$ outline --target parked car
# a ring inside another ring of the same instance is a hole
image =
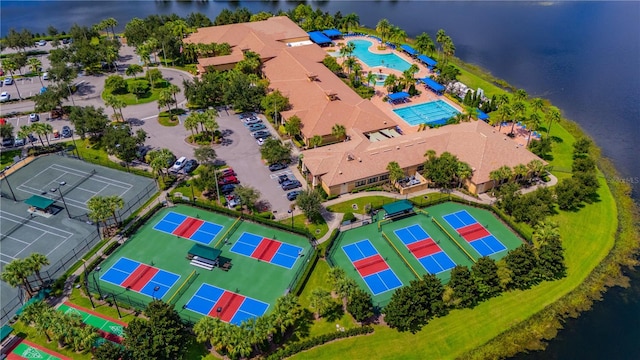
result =
[[[14,143],[14,145],[15,147],[22,146],[25,144],[25,139],[23,138],[15,138]]]
[[[0,102],[5,102],[10,100],[10,95],[7,91],[0,93]]]
[[[192,172],[197,168],[199,164],[198,163],[195,159],[189,159],[185,164],[183,168],[184,173],[187,174]]]
[[[41,40],[37,42],[37,45],[41,46],[45,46],[47,43],[47,41],[45,40]]]
[[[287,181],[291,180],[287,174],[283,174],[279,176],[278,177],[278,183],[281,184],[286,181]]]
[[[223,185],[220,189],[221,192],[226,195],[229,194],[231,194],[235,189],[235,185],[231,184],[226,184],[228,185]]]
[[[266,129],[266,126],[262,123],[256,123],[258,124],[253,124],[248,126],[248,129],[252,132],[253,132]]]
[[[219,175],[223,177],[231,176],[235,176],[236,175],[235,171],[232,168],[228,167],[230,168],[223,169],[219,171]]]
[[[263,138],[258,138],[256,141],[256,142],[258,145],[259,146],[263,146],[265,141]]]
[[[61,134],[63,138],[67,138],[71,137],[73,133],[72,129],[68,126],[64,125],[62,129]]]
[[[175,162],[171,168],[171,171],[176,172],[177,172],[183,168],[187,160],[187,158],[183,156],[176,160]]]
[[[136,153],[136,158],[139,160],[144,162],[146,156],[150,149],[150,147],[146,146],[141,146],[137,148]]]
[[[13,78],[11,76],[7,76],[6,78],[5,76],[4,82],[3,80],[4,85],[12,85],[13,83]]]
[[[53,133],[52,134],[54,139],[60,138],[60,133],[58,129],[53,129]]]
[[[257,131],[252,133],[254,134],[252,134],[255,139],[259,139],[260,138],[265,139],[271,136],[271,134],[269,131],[265,130],[261,130]]]
[[[292,190],[300,187],[303,185],[297,180],[293,180],[291,181],[287,181],[282,183],[281,186],[283,190],[287,191],[288,190]]]
[[[2,146],[5,147],[12,147],[14,144],[14,139],[12,138],[3,138],[2,141]]]
[[[256,115],[256,114],[252,112],[244,112],[246,113],[242,113],[239,115],[240,119],[244,119],[257,116]]]
[[[283,163],[275,163],[270,165],[269,166],[269,170],[273,172],[276,171],[282,170],[288,167],[288,165]]]
[[[32,122],[38,122],[40,119],[39,115],[35,113],[31,113],[29,116],[29,121]]]
[[[229,209],[236,207],[238,204],[239,206],[239,200],[236,195],[232,194],[230,194],[225,197],[227,201],[227,205]]]
[[[70,39],[66,38],[65,38],[63,39],[62,40],[62,44],[68,44],[70,43]]]
[[[303,191],[299,190],[295,190],[290,192],[286,194],[288,201],[293,201],[297,199],[297,196]]]
[[[50,78],[49,74],[48,72],[44,72],[42,75],[42,80],[49,80]]]
[[[262,120],[258,118],[249,118],[247,121],[243,120],[243,121],[246,127],[250,125],[262,123]]]
[[[219,180],[219,185],[236,184],[240,183],[239,182],[239,180],[234,176],[227,176]]]
[[[32,134],[29,134],[28,137],[29,142],[32,143],[37,141],[39,139],[37,138]]]

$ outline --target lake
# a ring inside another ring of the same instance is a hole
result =
[[[564,116],[576,121],[595,139],[605,155],[613,160],[621,174],[620,180],[633,184],[635,200],[640,199],[640,163],[637,142],[640,137],[640,2],[481,2],[319,1],[308,3],[328,12],[358,13],[362,24],[373,27],[382,17],[406,30],[410,37],[426,31],[433,37],[438,29],[445,29],[456,45],[456,56],[481,66],[517,87],[526,89],[531,96],[548,98],[563,111]],[[68,29],[73,22],[90,25],[108,17],[115,17],[120,23],[119,30],[132,18],[156,14],[176,13],[183,16],[196,11],[203,12],[212,19],[223,9],[244,6],[253,12],[292,8],[296,4],[288,1],[248,2],[180,1],[86,1],[82,2],[30,1],[19,2],[3,1],[0,30],[4,36],[10,27],[27,27],[36,32],[44,32],[50,23],[60,29]],[[593,309],[576,320],[570,320],[545,352],[519,356],[519,358],[559,359],[576,358],[594,359],[599,358],[632,359],[640,356],[640,278],[635,271],[631,287],[627,289],[612,289]]]

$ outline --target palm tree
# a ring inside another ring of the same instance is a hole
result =
[[[465,162],[459,161],[458,166],[456,170],[456,176],[458,179],[458,187],[461,188],[463,183],[465,180],[470,179],[473,174],[473,170],[470,165]]]
[[[119,25],[118,24],[118,22],[115,18],[111,17],[106,19],[105,19],[101,22],[103,22],[106,29],[108,27],[112,29],[111,30],[113,37],[114,39],[116,35],[115,32],[115,26]]]
[[[103,228],[107,229],[107,220],[111,215],[110,210],[110,206],[106,201],[105,197],[99,196],[94,196],[87,201],[88,217],[94,222],[103,224]]]
[[[17,64],[13,59],[9,58],[6,58],[2,60],[2,67],[9,72],[9,73],[13,78],[14,72],[14,71],[19,69],[18,65]],[[23,99],[19,91],[19,89],[16,81],[13,81],[19,99]]]
[[[128,76],[132,76],[135,78],[138,73],[143,73],[143,70],[141,66],[137,64],[130,64],[125,71],[125,74]]]
[[[31,134],[33,130],[32,130],[31,126],[27,125],[22,125],[17,133],[17,137],[25,140],[26,142],[29,138],[30,133]],[[34,146],[32,142],[31,144],[32,148]]]
[[[496,170],[491,171],[489,175],[489,179],[493,181],[493,188],[494,190],[497,188],[497,184],[501,179],[501,175],[497,168]]]
[[[25,260],[29,266],[30,270],[34,272],[40,283],[40,288],[44,287],[44,281],[41,276],[40,272],[43,266],[48,266],[50,263],[48,259],[45,255],[38,253],[31,253]]]
[[[545,114],[547,115],[545,117],[548,122],[547,132],[546,136],[548,139],[550,133],[551,125],[555,122],[559,122],[561,118],[561,114],[558,108],[551,106]]]
[[[178,37],[179,41],[182,42],[182,40],[186,34],[188,34],[191,30],[187,23],[183,20],[182,19],[178,19],[167,23],[171,32],[174,36]]]
[[[403,170],[397,162],[393,161],[388,163],[386,170],[389,171],[389,179],[392,184],[396,184],[399,180],[403,178],[405,175]]]
[[[439,50],[440,53],[443,49],[443,45],[447,36],[444,30],[443,29],[439,29],[436,34],[436,42],[440,45]]]
[[[35,123],[31,125],[30,128],[38,137],[43,147],[45,146],[43,141],[41,136],[46,134],[46,131],[43,126],[45,124],[41,123]]]
[[[322,317],[329,308],[331,304],[331,296],[330,292],[323,288],[316,288],[311,291],[309,300],[311,308],[315,309],[317,317]]]
[[[382,47],[385,47],[385,40],[388,36],[392,26],[388,20],[383,18],[377,24],[375,29],[376,31],[380,36],[382,44],[381,43]]]
[[[513,172],[511,168],[509,166],[505,165],[502,165],[498,170],[501,179],[501,183],[507,181],[513,176]]]
[[[530,116],[528,122],[527,120],[527,125],[529,129],[529,135],[527,141],[527,146],[528,146],[531,139],[532,133],[538,129],[542,120],[541,116],[536,112],[532,112]]]
[[[404,30],[397,26],[392,26],[389,32],[389,41],[390,41],[396,44],[402,43],[406,42],[407,37],[407,33]]]
[[[557,224],[553,222],[546,222],[542,221],[534,226],[534,231],[532,236],[532,240],[536,249],[538,249],[542,246],[550,241],[555,240],[559,240],[560,238],[559,228]]]
[[[367,85],[369,85],[373,84],[374,89],[375,88],[377,77],[374,73],[370,71],[370,72],[367,73],[366,79]]]
[[[173,95],[176,108],[176,110],[178,109],[177,94],[181,92],[181,90],[178,86],[174,84],[170,84],[167,88],[172,95]]]
[[[357,62],[357,60],[353,57],[347,57],[343,63],[343,67],[348,70],[348,74],[352,74],[351,73],[353,67]]]
[[[195,133],[194,131],[198,129],[198,119],[196,115],[197,113],[194,112],[189,115],[184,121],[184,127],[192,132],[192,135],[195,139]]]
[[[340,48],[340,55],[345,58],[347,58],[351,56],[355,50],[355,44],[351,42],[347,42],[347,43],[342,45]]]
[[[392,93],[394,90],[397,84],[398,80],[397,76],[394,74],[389,74],[385,79],[383,86],[387,89],[388,93]]]
[[[414,43],[416,50],[422,54],[428,55],[432,55],[436,48],[434,43],[432,39],[428,34],[424,32],[417,36]]]
[[[40,74],[40,70],[42,66],[42,62],[37,58],[35,57],[32,57],[28,58],[27,63],[32,72],[36,74],[42,86],[44,86]]]
[[[545,165],[542,161],[538,159],[533,159],[535,160],[532,160],[526,165],[528,170],[532,177],[533,176],[537,176],[545,169]]]
[[[176,157],[172,153],[169,149],[164,148],[150,152],[149,156],[150,160],[150,165],[154,171],[158,174],[164,179],[165,172],[163,170],[167,169],[171,166],[170,161]]]
[[[449,36],[446,36],[443,44],[442,45],[442,49],[444,57],[445,63],[449,61],[448,60],[454,56],[456,48],[452,40]]]
[[[30,326],[33,326],[39,334],[44,335],[48,342],[52,342],[49,331],[52,325],[53,310],[45,301],[36,301],[29,304],[25,307],[20,315],[22,322]]]
[[[315,148],[321,145],[323,140],[321,136],[319,135],[315,135],[309,139],[309,147],[314,148]]]
[[[519,101],[515,101],[512,105],[512,111],[516,118],[517,119],[523,118],[522,117],[526,111],[526,107],[525,102],[517,100]],[[512,123],[512,127],[510,131],[513,135],[516,122],[515,119]]]
[[[502,124],[503,124],[505,120],[511,116],[513,112],[512,111],[511,106],[507,103],[503,103],[498,107],[497,112],[499,119],[500,117],[500,122],[499,131],[501,131]]]
[[[531,99],[530,103],[532,111],[536,112],[543,111],[545,107],[545,104],[543,99],[539,98],[535,98]]]
[[[10,286],[23,289],[27,294],[28,298],[31,298],[33,295],[33,290],[28,280],[28,278],[32,273],[31,269],[25,261],[21,259],[15,259],[5,266],[4,271],[0,275],[0,279],[5,282]]]
[[[350,14],[345,15],[342,20],[342,25],[346,32],[349,32],[350,28],[359,26],[359,20],[360,20],[358,15],[354,13],[350,13]]]
[[[528,97],[528,96],[527,92],[523,89],[518,89],[514,92],[513,99],[514,97],[514,101],[525,101]]]
[[[127,106],[126,102],[122,99],[116,96],[111,94],[107,94],[105,97],[105,105],[112,107],[112,108],[114,112],[114,118],[117,118],[119,113],[120,117],[120,120],[124,121],[125,119],[123,115],[122,109],[126,107],[128,107]]]
[[[117,195],[114,195],[106,197],[106,202],[114,220],[114,224],[118,225],[118,220],[116,211],[124,208],[124,199],[121,197]]]
[[[526,176],[528,172],[527,166],[523,164],[519,164],[515,166],[514,165],[513,171],[515,178],[516,182],[520,183]]]
[[[304,316],[304,310],[300,305],[297,297],[290,293],[277,299],[272,313],[271,313],[273,326],[279,334],[283,334],[300,319]]]
[[[332,128],[332,133],[331,131],[332,136],[333,136],[339,140],[342,140],[346,138],[346,129],[344,125],[339,124],[335,124]]]
[[[169,113],[171,112],[171,104],[175,101],[171,92],[168,88],[163,88],[158,95],[158,108],[162,108],[162,107],[166,106]]]
[[[47,145],[50,146],[50,144],[48,136],[53,133],[53,128],[51,124],[47,123],[43,123],[41,127],[47,141]]]

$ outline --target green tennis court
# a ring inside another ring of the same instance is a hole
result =
[[[8,355],[7,360],[32,359],[57,360],[65,360],[70,359],[50,350],[44,348],[36,344],[30,342],[26,340],[22,340]]]
[[[78,314],[82,319],[83,323],[94,327],[101,331],[102,335],[108,340],[120,343],[124,335],[124,331],[125,323],[115,319],[111,319],[101,314],[96,313],[88,309],[83,308],[68,302],[66,302],[58,307],[58,310],[66,314]]]
[[[445,218],[452,214],[462,211],[468,212],[481,225],[508,249],[489,255],[488,257],[498,260],[505,256],[509,250],[513,250],[524,243],[514,232],[490,211],[453,202],[447,202],[441,204],[429,207],[425,209],[436,221],[441,226],[449,233],[462,248],[476,260],[483,256],[462,236],[460,236],[457,232]]]
[[[91,273],[88,279],[91,284],[97,283],[100,291],[104,294],[114,294],[121,302],[133,304],[147,304],[156,297],[175,305],[181,316],[187,320],[196,321],[204,315],[190,310],[186,306],[195,295],[204,283],[269,304],[268,313],[277,298],[285,294],[290,288],[296,274],[308,265],[312,247],[306,238],[289,232],[184,205],[179,205],[169,208],[163,209],[155,215],[101,264],[100,269]],[[212,271],[192,265],[187,256],[195,241],[153,228],[170,213],[180,214],[221,226],[209,246],[221,250],[219,257],[224,262],[229,262],[231,266],[223,271],[222,267],[214,267]],[[101,276],[111,269],[122,258],[133,260],[178,275],[178,281],[159,297],[157,292],[151,296],[101,280]],[[267,262],[232,251],[233,246],[244,234],[250,234],[288,244],[303,249],[290,268]],[[93,291],[97,292],[97,286],[92,286]]]

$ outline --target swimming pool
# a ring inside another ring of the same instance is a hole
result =
[[[407,70],[412,65],[393,53],[387,54],[377,54],[371,53],[368,49],[373,43],[367,40],[353,40],[348,42],[355,44],[355,49],[353,55],[355,56],[363,62],[369,67],[375,67],[380,66],[396,70],[403,71]]]
[[[431,125],[441,125],[446,124],[447,120],[459,113],[456,109],[442,100],[438,100],[430,102],[424,103],[393,110],[395,113],[411,126],[415,126],[423,123]]]

